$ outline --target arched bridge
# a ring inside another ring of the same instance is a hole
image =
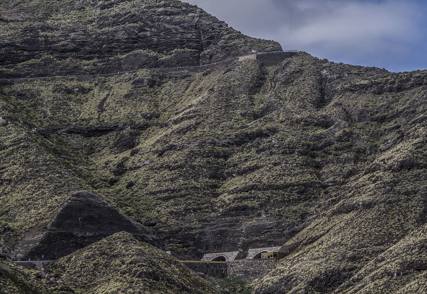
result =
[[[280,247],[271,247],[257,248],[249,249],[248,252],[246,259],[255,259],[260,258],[262,253],[275,252],[279,252],[279,249],[282,247],[278,246]]]
[[[227,262],[234,261],[237,257],[239,253],[239,251],[234,251],[230,252],[225,252],[213,253],[209,253],[205,254],[202,258],[202,260],[207,261],[222,261]]]

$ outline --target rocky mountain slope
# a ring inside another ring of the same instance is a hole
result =
[[[52,276],[75,290],[99,291],[113,287],[151,287],[151,282],[129,270],[136,257],[130,256],[148,242],[183,259],[198,259],[206,252],[242,250],[255,247],[282,246],[283,258],[275,270],[252,284],[255,293],[424,293],[426,285],[425,225],[427,214],[427,113],[427,73],[423,71],[396,74],[380,69],[337,64],[302,53],[289,54],[279,62],[265,63],[258,60],[238,61],[236,57],[250,53],[280,51],[278,43],[246,37],[194,6],[173,0],[47,1],[6,1],[0,4],[0,252],[11,259],[60,259]],[[177,282],[176,275],[183,277],[186,291],[218,291],[211,282],[203,281],[182,269],[172,273],[167,266],[155,269],[155,275],[170,282],[167,292],[184,286]],[[105,245],[112,256],[100,256],[124,265],[122,273],[116,278],[107,272],[97,273],[95,264],[80,266],[85,258],[93,260]],[[101,281],[90,286],[82,276]],[[123,246],[128,253],[112,254]],[[111,235],[125,230],[134,235]],[[78,267],[66,268],[75,261]]]
[[[66,287],[70,290],[82,293],[201,293],[215,293],[219,292],[211,284],[186,268],[177,261],[167,254],[147,244],[142,243],[135,239],[128,233],[117,233],[61,259],[48,270],[46,279],[54,281],[55,285],[50,285],[50,288],[62,290]]]

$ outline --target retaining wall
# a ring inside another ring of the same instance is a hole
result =
[[[240,56],[238,59],[238,61],[243,62],[241,61],[250,60],[257,60],[257,54],[249,54],[251,55]]]
[[[285,59],[293,56],[298,55],[298,52],[290,51],[286,51],[288,52],[274,52],[258,53],[257,56],[257,60],[264,65],[267,66],[277,65]]]

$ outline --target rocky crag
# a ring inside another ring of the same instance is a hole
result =
[[[173,0],[45,1],[5,1],[0,6],[0,251],[8,259],[58,259],[46,278],[39,276],[40,289],[102,293],[108,289],[143,289],[151,291],[219,292],[216,282],[200,278],[145,242],[149,243],[182,259],[199,259],[203,253],[282,245],[282,258],[276,269],[251,285],[255,293],[422,293],[426,291],[427,250],[424,245],[427,210],[427,113],[427,72],[396,73],[380,69],[337,64],[302,53],[291,54],[274,63],[267,64],[255,59],[238,61],[237,57],[251,53],[281,51],[277,42],[248,38],[194,6]],[[132,272],[132,264],[148,265],[139,258],[145,254],[155,259],[164,259],[175,266],[162,265],[149,274]],[[11,287],[33,287],[12,281],[1,270],[0,281]]]

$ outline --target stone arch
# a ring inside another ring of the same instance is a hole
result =
[[[261,256],[261,254],[267,252],[279,252],[279,251],[281,247],[265,247],[263,248],[257,248],[249,249],[248,252],[246,259],[258,259],[258,254],[260,258]]]
[[[234,251],[232,252],[224,252],[212,253],[208,253],[203,256],[202,260],[207,261],[222,261],[227,262],[234,261],[237,257],[239,253],[239,251]]]

